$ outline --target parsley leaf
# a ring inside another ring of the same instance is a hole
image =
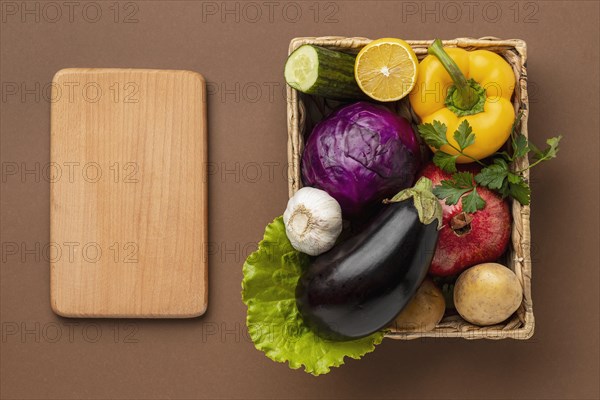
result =
[[[494,164],[489,166],[482,169],[475,177],[476,182],[481,185],[492,189],[496,190],[501,188],[505,179],[507,178],[508,172],[508,168],[498,164]]]
[[[509,196],[510,193],[509,184],[508,180],[504,180],[500,189],[495,190],[501,195],[502,199],[504,199]]]
[[[530,205],[530,196],[531,190],[527,183],[523,179],[518,183],[509,183],[508,185],[509,191],[509,195],[523,205]]]
[[[467,119],[463,120],[454,133],[453,137],[456,144],[450,143],[447,138],[447,126],[439,121],[435,120],[431,123],[422,124],[418,126],[419,133],[426,143],[437,150],[433,157],[433,162],[444,171],[453,174],[451,179],[444,180],[432,190],[439,199],[445,200],[446,204],[453,205],[461,201],[464,212],[474,212],[485,207],[485,202],[477,191],[477,186],[486,187],[496,191],[504,198],[510,196],[524,205],[530,204],[530,189],[527,181],[523,178],[522,173],[543,161],[549,160],[557,156],[562,135],[546,140],[547,146],[543,151],[539,149],[517,130],[524,112],[521,112],[515,119],[511,130],[509,151],[496,152],[491,165],[486,164],[479,160],[474,160],[484,168],[474,177],[472,173],[464,172],[457,172],[456,161],[459,156],[470,157],[463,151],[475,143],[475,134]],[[526,169],[512,171],[510,166],[516,159],[527,157],[530,152],[534,153],[532,162]],[[453,151],[449,152],[439,150],[442,146],[449,146]]]
[[[469,172],[460,172],[453,175],[452,178],[455,183],[461,187],[473,188],[474,186],[473,178],[473,174]]]
[[[439,121],[435,120],[431,123],[426,123],[418,126],[418,130],[420,135],[426,143],[428,145],[437,149],[434,155],[433,160],[434,164],[446,172],[453,173],[457,172],[456,165],[456,160],[461,154],[464,155],[464,149],[472,145],[475,141],[475,136],[469,123],[467,120],[463,120],[453,135],[453,136],[459,147],[458,148],[448,142],[447,136],[447,126]],[[451,154],[439,149],[447,144],[451,147],[459,154]]]
[[[536,153],[535,158],[536,162],[539,161],[545,161],[556,157],[558,152],[558,146],[563,136],[558,136],[547,139],[546,143],[547,143],[548,147],[542,151],[536,148],[534,151]]]
[[[509,161],[513,161],[517,156],[514,154],[517,152],[517,148],[523,144],[521,143],[517,144],[517,137],[522,136],[526,141],[526,138],[519,132],[517,132],[519,125],[524,113],[522,110],[516,117],[512,125],[510,136],[512,145],[512,151],[513,155],[508,157],[508,153],[505,158]],[[518,139],[520,142],[524,139]]]
[[[530,150],[528,141],[526,137],[522,134],[518,134],[513,141],[513,155],[511,159],[514,159],[522,157],[526,155]]]
[[[459,146],[461,152],[466,148],[474,143],[475,139],[475,135],[474,135],[471,127],[468,121],[465,118],[461,123],[455,132],[453,136]]]
[[[446,172],[453,173],[457,171],[456,166],[456,160],[458,157],[458,155],[452,155],[439,150],[434,153],[433,160],[434,164],[436,165]]]
[[[443,199],[447,205],[456,205],[462,198],[462,203],[463,211],[471,213],[476,211],[485,207],[485,201],[481,198],[476,189],[476,185],[473,180],[473,174],[469,172],[460,172],[452,175],[452,178],[441,181],[441,184],[437,186],[433,189],[433,193],[440,199]]]
[[[418,128],[419,133],[427,145],[431,146],[438,149],[447,144],[448,144],[446,135],[447,129],[446,125],[434,119],[433,123],[427,123],[419,125]]]
[[[441,184],[433,188],[433,194],[440,199],[445,199],[445,203],[448,205],[453,205],[457,204],[461,197],[470,190],[473,188],[462,188],[456,187],[455,183],[451,180],[444,180],[440,182]]]
[[[469,213],[473,213],[485,207],[485,202],[478,193],[476,188],[473,188],[470,194],[462,198],[462,211]]]
[[[511,172],[508,162],[527,155],[531,150],[535,151],[539,154],[540,160],[555,156],[559,138],[556,142],[548,139],[549,148],[543,152],[536,149],[534,145],[529,143],[526,137],[521,134],[513,135],[512,143],[513,155],[503,154],[493,160],[493,164],[482,169],[475,177],[475,181],[480,185],[496,191],[504,198],[510,196],[524,205],[529,204],[530,198],[530,189],[527,183],[519,172]],[[474,206],[470,200],[466,200],[470,206]]]
[[[506,160],[510,161],[511,158],[507,151],[503,151],[501,152],[496,152],[495,155],[499,156]]]
[[[510,171],[507,175],[508,182],[511,183],[515,184],[520,182],[524,179],[521,176],[511,172]]]

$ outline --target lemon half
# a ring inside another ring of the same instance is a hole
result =
[[[416,83],[418,67],[418,60],[410,45],[401,39],[391,38],[383,38],[371,42],[362,49],[357,56],[355,64],[355,78],[362,91],[373,99],[384,102],[397,101],[408,95]]]

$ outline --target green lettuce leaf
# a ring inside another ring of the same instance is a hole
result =
[[[271,359],[277,362],[288,362],[290,368],[295,369],[303,366],[306,372],[316,375],[328,373],[331,367],[337,367],[344,364],[344,357],[357,359],[374,350],[374,346],[382,341],[385,332],[381,331],[364,338],[356,340],[339,342],[322,339],[310,330],[304,323],[296,306],[295,291],[297,282],[302,272],[309,265],[309,257],[293,248],[287,238],[282,217],[278,217],[266,227],[264,238],[259,244],[258,249],[248,257],[243,267],[242,300],[248,306],[247,320],[248,332],[258,350],[262,351]]]

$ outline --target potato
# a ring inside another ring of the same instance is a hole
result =
[[[434,329],[437,324],[441,321],[445,311],[445,301],[441,291],[430,279],[426,279],[421,285],[413,298],[395,319],[392,325],[396,330],[407,332],[426,332]]]
[[[484,263],[469,268],[459,276],[454,288],[454,301],[456,309],[461,316],[470,323],[483,326],[497,324],[507,319],[517,310],[522,301],[523,294],[521,285],[513,271],[503,265],[495,263]]]

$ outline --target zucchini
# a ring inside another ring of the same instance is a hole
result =
[[[356,82],[354,75],[354,66],[356,56],[312,45],[303,45],[297,49],[289,56],[285,66],[285,80],[289,86],[303,93],[341,100],[348,99],[364,99],[365,95]]]

